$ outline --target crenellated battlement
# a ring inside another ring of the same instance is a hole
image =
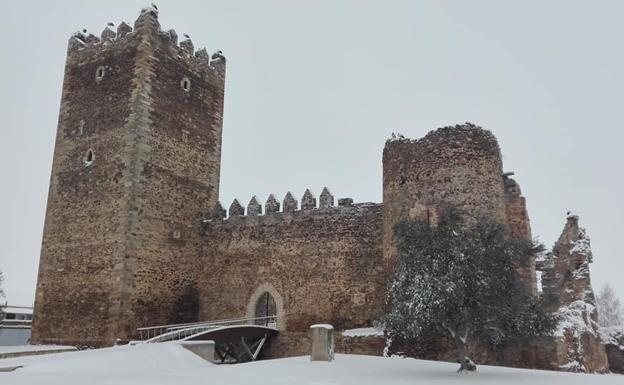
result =
[[[129,42],[141,41],[145,38],[151,39],[160,43],[164,49],[169,50],[171,55],[185,61],[191,66],[195,68],[199,67],[208,69],[223,77],[225,76],[225,68],[226,60],[221,51],[216,51],[211,56],[205,48],[196,50],[190,37],[184,33],[182,40],[178,42],[178,34],[174,29],[162,30],[158,18],[158,10],[152,6],[143,8],[139,16],[134,23],[134,28],[122,20],[114,31],[114,24],[110,23],[104,28],[99,37],[84,29],[71,35],[68,44],[68,55],[83,57],[96,53],[104,49],[112,49],[125,47]]]
[[[326,186],[324,187],[320,195],[319,203],[310,189],[306,189],[301,199],[301,207],[297,200],[291,192],[287,192],[281,205],[274,194],[270,194],[264,205],[260,204],[256,195],[252,196],[246,207],[241,204],[239,199],[234,199],[226,212],[221,203],[217,202],[212,212],[203,222],[204,226],[221,223],[239,223],[258,224],[268,222],[273,222],[288,218],[290,221],[293,217],[313,215],[329,216],[349,212],[355,212],[370,209],[380,209],[383,204],[367,202],[353,203],[353,198],[342,198],[338,200],[338,205],[334,206],[334,197]]]

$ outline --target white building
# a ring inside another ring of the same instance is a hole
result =
[[[33,313],[33,308],[31,307],[5,305],[0,307],[0,346],[5,346],[26,345],[30,338]]]

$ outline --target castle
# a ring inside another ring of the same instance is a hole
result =
[[[391,226],[402,218],[419,218],[435,221],[441,206],[454,205],[472,216],[489,215],[508,225],[512,237],[532,239],[525,198],[510,173],[504,173],[497,139],[489,132],[471,124],[440,128],[419,140],[389,139],[383,151],[383,203],[355,203],[347,197],[336,201],[326,187],[317,198],[308,189],[299,201],[289,192],[281,203],[273,194],[262,205],[255,196],[245,207],[236,199],[226,212],[218,202],[226,58],[219,52],[209,56],[205,49],[195,50],[190,38],[179,42],[175,31],[161,29],[156,8],[143,8],[133,28],[122,22],[115,31],[107,27],[99,37],[76,33],[69,40],[36,294],[32,342],[102,346],[136,338],[137,327],[229,318],[276,315],[279,334],[266,353],[276,357],[306,352],[308,326],[316,322],[331,323],[339,330],[371,326],[382,314],[395,253]],[[560,368],[571,360],[568,348],[576,344],[584,359],[585,371],[607,371],[606,355],[589,322],[587,332],[575,338],[539,342],[520,351],[512,358],[484,354],[485,360],[523,366]],[[544,290],[557,291],[578,268],[587,272],[587,260],[567,264],[581,255],[563,246],[546,256],[528,255],[518,270],[534,295],[538,292],[536,265],[544,270]],[[338,350],[380,354],[386,344],[380,337],[340,338]],[[558,291],[554,310],[577,301],[590,304],[593,299],[588,275],[579,282],[575,298],[563,298]],[[565,231],[576,240],[581,232],[573,218]],[[444,354],[431,350],[426,357],[444,358]]]

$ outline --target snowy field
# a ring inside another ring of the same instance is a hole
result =
[[[54,345],[21,345],[19,346],[0,346],[0,354],[11,353],[33,352],[44,351],[72,350],[76,350],[76,348],[72,346]],[[0,365],[1,368],[4,365]]]
[[[457,365],[453,364],[410,359],[388,358],[338,354],[333,363],[311,362],[307,356],[234,365],[215,365],[208,363],[179,345],[170,343],[118,347],[78,352],[61,353],[45,356],[26,357],[0,360],[0,368],[23,365],[25,366],[12,372],[0,373],[0,383],[25,385],[32,384],[61,385],[84,384],[132,384],[136,385],[175,384],[226,384],[230,385],[257,384],[291,385],[298,384],[323,385],[466,384],[503,384],[507,385],[524,384],[558,384],[575,385],[624,384],[624,375],[589,375],[480,366],[478,372],[460,375],[455,373]]]

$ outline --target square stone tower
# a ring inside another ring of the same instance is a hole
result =
[[[200,252],[200,221],[217,203],[219,185],[224,91],[225,59],[219,52],[209,57],[204,49],[195,52],[190,38],[178,44],[176,31],[161,31],[156,8],[144,8],[132,28],[123,22],[115,31],[107,27],[100,38],[80,33],[73,35],[69,42],[41,253],[32,337],[33,342],[105,345],[134,336],[136,327],[197,320],[196,274]]]

